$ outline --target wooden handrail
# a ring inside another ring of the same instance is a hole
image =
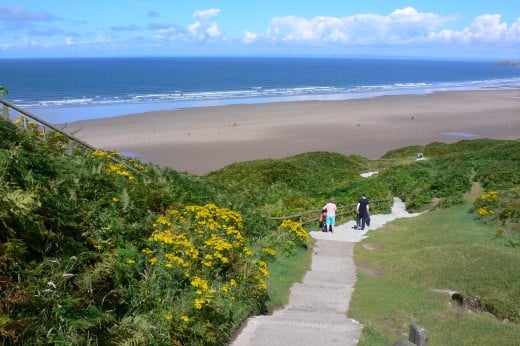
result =
[[[10,108],[31,119],[42,125],[45,133],[45,128],[48,128],[52,130],[61,134],[66,137],[71,141],[76,143],[84,147],[93,151],[99,150],[98,149],[83,141],[61,130],[35,115],[11,103],[0,98],[0,101],[3,105],[2,116],[7,120],[11,120],[9,116],[9,108]],[[123,160],[110,156],[110,159],[114,162],[123,164],[135,173],[141,174],[141,172]],[[70,155],[71,153],[71,148],[69,148]]]
[[[57,128],[44,120],[17,106],[7,101],[0,99],[0,103],[9,108],[11,108],[16,111],[49,128],[61,134],[83,146],[94,151],[98,149],[81,140]],[[6,113],[4,109],[4,117]]]

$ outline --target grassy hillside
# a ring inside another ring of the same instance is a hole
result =
[[[282,216],[291,215],[310,210],[319,210],[333,195],[339,207],[355,204],[361,194],[366,192],[375,200],[385,200],[381,210],[389,209],[391,205],[392,195],[388,187],[375,180],[369,180],[362,178],[359,174],[370,170],[372,163],[367,159],[355,155],[347,156],[335,153],[319,152],[312,152],[284,159],[274,160],[260,160],[233,164],[218,171],[209,174],[205,178],[215,183],[222,189],[247,201],[250,204],[272,216]]]
[[[73,158],[65,155],[67,144],[64,138],[52,133],[45,141],[34,125],[29,132],[1,119],[0,131],[0,340],[5,344],[82,344],[222,345],[246,317],[281,302],[290,284],[283,275],[297,267],[292,280],[297,280],[309,258],[309,237],[302,225],[293,221],[276,222],[271,218],[317,210],[333,195],[340,206],[352,206],[363,192],[374,202],[374,212],[389,211],[392,196],[400,196],[414,212],[431,207],[432,199],[440,200],[439,207],[458,211],[473,183],[479,183],[483,192],[471,206],[470,222],[480,222],[495,247],[516,253],[519,247],[518,194],[520,141],[466,140],[453,144],[433,143],[425,147],[409,147],[387,153],[381,160],[373,161],[360,157],[321,152],[309,153],[279,160],[261,160],[234,164],[205,176],[199,177],[132,160],[121,163],[118,153],[77,149]],[[516,321],[507,304],[496,303],[494,313]],[[379,171],[371,178],[361,178],[360,172]],[[418,150],[425,154],[426,160],[414,161]]]
[[[365,325],[360,345],[389,345],[399,339],[407,339],[410,323],[420,324],[429,331],[431,345],[516,345],[520,331],[520,276],[517,269],[520,262],[520,249],[507,246],[495,239],[493,231],[488,227],[476,221],[469,204],[465,203],[454,207],[433,211],[412,219],[403,219],[393,222],[381,230],[371,231],[370,237],[355,247],[355,256],[358,269],[358,280],[350,306],[350,315]]]
[[[299,224],[289,222],[279,225],[238,197],[220,190],[211,181],[132,160],[126,165],[118,161],[119,154],[77,148],[74,157],[65,156],[67,141],[54,133],[44,142],[36,126],[27,131],[1,119],[0,124],[0,274],[0,339],[3,344],[65,344],[69,345],[100,344],[142,344],[153,345],[188,344],[221,345],[248,315],[264,311],[267,298],[268,264],[307,248],[308,235]]]

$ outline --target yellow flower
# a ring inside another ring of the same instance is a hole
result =
[[[266,291],[268,287],[266,282],[262,279],[261,278],[257,278],[258,280],[258,288],[262,291]]]
[[[494,200],[498,199],[498,192],[494,191],[490,191],[488,192],[484,193],[478,197],[480,198],[478,199],[485,200]]]
[[[157,223],[170,227],[168,226],[171,226],[171,223],[166,217],[162,216],[161,216],[157,219]]]
[[[269,272],[267,268],[267,263],[263,261],[259,261],[258,263],[260,268],[260,271],[264,277],[269,277]]]
[[[202,309],[204,302],[205,304],[205,299],[203,298],[196,298],[194,301],[194,305],[195,309],[199,310]]]
[[[135,262],[135,260],[133,259],[127,259],[127,263],[130,264],[134,264]]]
[[[112,200],[112,201],[116,202],[119,202],[121,200],[117,197],[113,197]]]
[[[198,277],[194,277],[192,281],[191,280],[191,285],[195,288],[200,288],[204,290],[208,290],[208,281],[204,279],[202,279]]]
[[[290,234],[292,234],[296,236],[297,240],[304,244],[302,245],[307,245],[309,240],[309,235],[305,230],[301,224],[301,223],[289,220],[284,220],[280,226],[279,229],[284,230]]]
[[[150,259],[149,262],[150,264],[154,265],[156,264],[158,260],[157,257],[154,257]]]
[[[144,249],[140,251],[144,254],[147,255],[148,255],[148,256],[153,254],[153,251],[151,249],[147,248]]]
[[[187,323],[191,321],[190,320],[189,316],[183,315],[181,318],[183,322]]]
[[[276,256],[277,252],[277,250],[270,248],[263,248],[264,253],[265,253],[271,256]]]

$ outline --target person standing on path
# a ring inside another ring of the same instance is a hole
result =
[[[326,228],[329,232],[333,232],[333,227],[335,226],[335,222],[336,208],[335,199],[331,196],[328,203],[321,209],[326,209],[327,212],[326,217]]]
[[[319,227],[322,232],[327,232],[326,221],[327,211],[326,209],[322,209],[322,210],[319,217]]]
[[[359,200],[356,209],[358,217],[360,220],[361,226],[360,224],[361,230],[364,230],[367,218],[369,217],[369,200],[367,199],[365,194],[363,194]]]

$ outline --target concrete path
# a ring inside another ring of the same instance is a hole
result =
[[[294,284],[291,288],[288,304],[282,309],[276,311],[271,315],[256,316],[249,319],[243,329],[230,345],[236,346],[317,345],[323,346],[334,345],[357,345],[363,326],[356,321],[347,317],[348,308],[356,280],[356,270],[353,257],[353,251],[354,243],[366,238],[368,230],[376,229],[397,218],[406,217],[411,217],[419,215],[406,212],[404,203],[398,198],[394,198],[391,214],[371,215],[371,223],[370,228],[363,231],[353,229],[355,222],[351,221],[336,227],[333,233],[325,233],[320,231],[310,232],[311,236],[317,240],[313,249],[311,269],[306,273],[302,282]]]

